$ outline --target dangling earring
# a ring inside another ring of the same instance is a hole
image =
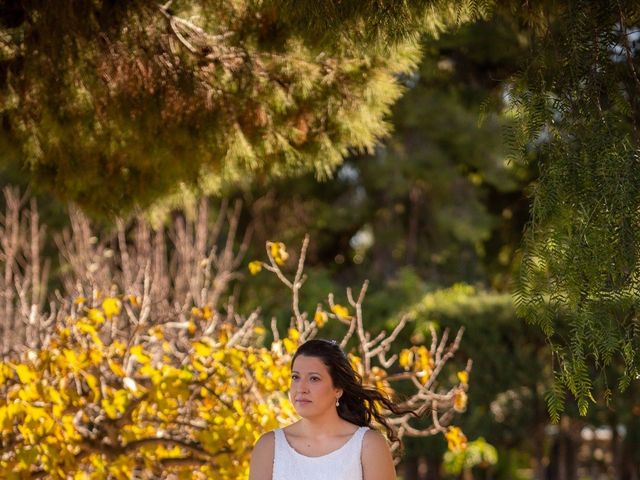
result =
[[[339,400],[339,396],[336,400],[336,407],[339,407],[340,403]]]

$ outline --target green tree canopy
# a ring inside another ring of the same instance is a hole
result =
[[[403,90],[397,76],[412,71],[420,57],[418,42],[421,32],[437,33],[449,24],[470,18],[472,2],[393,2],[323,2],[273,0],[267,1],[170,1],[161,6],[154,2],[70,1],[58,2],[15,0],[3,3],[0,13],[0,97],[2,162],[25,167],[40,185],[80,204],[87,211],[102,214],[120,213],[135,204],[144,205],[184,184],[211,192],[228,180],[282,176],[292,172],[313,171],[320,177],[329,175],[351,148],[369,150],[390,130],[385,116]]]

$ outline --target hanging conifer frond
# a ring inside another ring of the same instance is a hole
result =
[[[594,2],[573,0],[542,20],[541,36],[534,38],[530,68],[517,78],[510,93],[516,124],[506,137],[521,159],[539,164],[540,176],[532,191],[531,222],[525,237],[521,274],[514,296],[519,313],[542,328],[554,346],[557,368],[556,382],[547,399],[552,418],[557,419],[564,408],[565,388],[575,397],[581,413],[585,414],[592,399],[594,374],[612,365],[623,366],[618,389],[623,390],[640,375],[640,338],[636,327],[640,302],[640,152],[638,144],[640,115],[640,52],[637,45],[640,23],[640,5],[635,2]]]

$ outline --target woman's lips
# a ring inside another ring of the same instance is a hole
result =
[[[307,404],[311,403],[311,401],[306,399],[297,399],[295,402],[295,403],[303,405],[307,405]]]

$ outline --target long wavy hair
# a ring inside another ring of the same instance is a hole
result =
[[[363,385],[361,376],[355,371],[344,352],[334,340],[314,339],[306,342],[299,347],[292,358],[292,366],[298,356],[314,357],[320,359],[327,367],[334,386],[343,390],[336,413],[343,419],[358,426],[366,426],[372,428],[374,422],[384,427],[389,442],[401,444],[399,437],[386,418],[381,413],[378,404],[395,414],[403,414],[408,413],[418,416],[414,410],[399,407],[396,403],[382,392],[375,388]]]

